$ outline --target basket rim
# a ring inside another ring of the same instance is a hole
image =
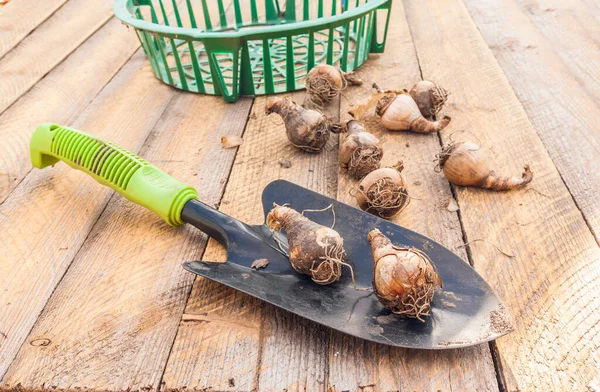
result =
[[[168,36],[173,36],[179,39],[190,39],[194,40],[207,39],[240,39],[251,40],[268,38],[272,36],[284,36],[320,30],[324,28],[333,28],[353,20],[374,10],[387,3],[391,4],[392,0],[373,0],[341,14],[309,20],[258,27],[249,30],[243,29],[225,32],[209,32],[199,29],[160,25],[135,18],[129,11],[129,7],[139,7],[133,4],[133,0],[115,0],[113,6],[114,15],[126,24],[140,30],[153,32]]]

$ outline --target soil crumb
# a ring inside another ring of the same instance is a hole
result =
[[[502,304],[499,308],[490,312],[490,327],[493,332],[498,333],[503,333],[514,330],[514,323],[509,313]]]
[[[288,168],[292,167],[292,163],[289,159],[283,158],[278,161],[279,165],[283,168]]]
[[[369,328],[371,333],[377,335],[383,334],[384,330],[381,326],[374,326],[370,328]]]
[[[471,344],[473,342],[464,340],[463,341],[457,340],[459,341],[442,341],[438,342],[438,345],[442,346],[446,346],[465,345]]]
[[[444,296],[455,301],[461,301],[463,300],[454,293],[455,292],[447,291],[443,291]]]
[[[228,383],[230,387],[235,387],[235,382],[234,378],[229,378]]]
[[[252,263],[251,268],[259,269],[267,267],[269,263],[268,259],[263,258],[261,259],[257,259]]]
[[[390,315],[380,316],[376,317],[376,321],[380,324],[387,324],[394,323],[397,319],[397,317],[393,314],[388,314]]]
[[[227,149],[234,148],[241,145],[243,143],[243,139],[241,137],[234,135],[230,135],[226,136],[222,136],[221,139],[222,147],[223,149]]]
[[[446,208],[447,208],[447,210],[451,212],[455,212],[459,210],[459,207],[455,199],[454,198],[450,198]]]
[[[445,300],[444,299],[440,299],[441,304],[445,307],[448,308],[456,308],[456,304],[453,303]]]

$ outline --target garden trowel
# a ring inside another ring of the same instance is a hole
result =
[[[247,225],[199,201],[195,189],[176,180],[141,158],[113,144],[73,129],[52,124],[44,124],[35,130],[30,143],[31,159],[34,167],[41,168],[63,161],[72,167],[85,172],[101,183],[112,188],[126,198],[155,212],[170,225],[192,224],[227,248],[227,263],[200,261],[184,262],[187,270],[344,333],[375,342],[394,346],[428,349],[441,349],[469,346],[495,339],[511,331],[512,325],[509,315],[491,288],[472,267],[449,250],[427,237],[337,201],[283,180],[274,181],[263,190],[262,199],[265,216],[275,204],[288,204],[297,211],[330,209],[335,212],[335,229],[343,238],[348,260],[354,271],[355,285],[349,272],[343,272],[340,280],[330,285],[319,285],[293,270],[288,258],[288,249],[285,233],[275,232],[265,225]],[[426,253],[434,263],[443,282],[443,288],[435,292],[430,316],[421,321],[394,314],[382,306],[371,289],[373,263],[367,233],[376,227],[395,243],[416,248]],[[325,211],[304,214],[313,221],[328,226],[332,224],[333,216]],[[259,260],[267,267],[256,269],[251,266]]]

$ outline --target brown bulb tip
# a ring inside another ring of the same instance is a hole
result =
[[[348,127],[350,122],[355,121],[357,120],[352,119],[341,123],[340,133],[344,133],[348,132]]]
[[[450,122],[451,121],[451,117],[449,116],[443,116],[443,117],[440,121],[440,129],[442,129],[446,127]]]
[[[329,131],[335,134],[337,134],[341,133],[345,131],[344,126],[344,124],[338,123],[330,123],[329,126]]]
[[[372,229],[368,234],[368,240],[370,244],[376,237],[381,236],[383,235],[379,229]]]
[[[402,160],[398,161],[393,167],[395,169],[400,173],[404,170],[404,165]]]
[[[285,98],[276,98],[271,100],[266,104],[265,109],[265,114],[269,115],[270,114],[276,112],[283,106],[287,104],[289,100]]]
[[[533,178],[533,173],[531,170],[529,165],[525,165],[524,167],[524,171],[522,175],[523,183],[523,185],[527,184],[531,182]]]

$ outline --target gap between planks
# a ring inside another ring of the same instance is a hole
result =
[[[0,59],[13,48],[17,45],[39,25],[52,16],[58,10],[62,7],[67,0],[45,0],[40,2],[39,0],[20,0],[10,2],[2,8],[0,15],[0,45]]]
[[[492,358],[487,343],[460,350],[429,351],[405,349],[374,344],[335,332],[330,351],[330,360],[333,364],[331,382],[339,390],[354,390],[361,385],[374,385],[374,390],[498,390]],[[456,212],[451,212],[446,209],[449,199],[453,198],[450,186],[442,175],[433,171],[434,158],[441,150],[437,135],[420,135],[408,132],[393,132],[385,130],[372,115],[364,120],[368,130],[376,135],[384,145],[383,166],[390,166],[402,159],[405,164],[404,177],[411,195],[415,198],[402,213],[392,219],[396,223],[425,235],[453,250],[467,263],[466,250],[459,246],[464,243],[460,222]],[[365,101],[373,91],[370,84],[374,81],[384,88],[408,88],[423,78],[402,3],[394,2],[388,37],[393,38],[394,45],[387,45],[384,54],[375,55],[356,72],[365,80],[363,88],[348,89],[342,106],[345,119],[350,118],[345,113],[350,105]],[[339,181],[338,200],[356,206],[356,200],[347,193],[359,183],[349,178],[345,169],[339,169]]]
[[[485,243],[471,244],[471,249],[475,267],[497,292],[518,322],[516,331],[496,341],[508,389],[570,390],[584,388],[593,377],[593,355],[600,302],[592,287],[600,277],[593,266],[600,256],[598,245],[573,201],[546,149],[510,85],[462,2],[449,0],[442,0],[437,2],[427,1],[416,4],[404,1],[424,75],[441,83],[454,93],[448,109],[461,113],[452,117],[456,129],[465,128],[475,133],[485,147],[491,149],[494,164],[503,171],[519,173],[522,163],[534,164],[535,177],[532,186],[552,197],[524,190],[501,194],[457,187],[457,194],[462,210],[462,221],[467,234],[475,233],[504,248],[513,250],[516,257],[508,259],[499,256],[493,247]],[[445,141],[449,131],[441,133]],[[528,222],[522,226],[514,222]],[[431,45],[438,39],[440,45]]]
[[[600,92],[600,71],[596,65],[600,60],[597,44],[593,38],[600,34],[600,24],[580,1],[561,2],[552,0],[521,1],[505,0],[501,5],[492,0],[478,2],[466,1],[465,4],[474,20],[509,80],[552,158],[584,219],[600,245],[600,202],[594,193],[600,186],[600,137],[597,131],[600,127]],[[497,11],[502,5],[502,12]]]
[[[58,65],[100,28],[112,18],[111,3],[104,0],[70,0],[17,45],[0,60],[0,73],[4,82],[0,85],[0,114],[8,108],[20,97],[32,88],[41,78]]]

